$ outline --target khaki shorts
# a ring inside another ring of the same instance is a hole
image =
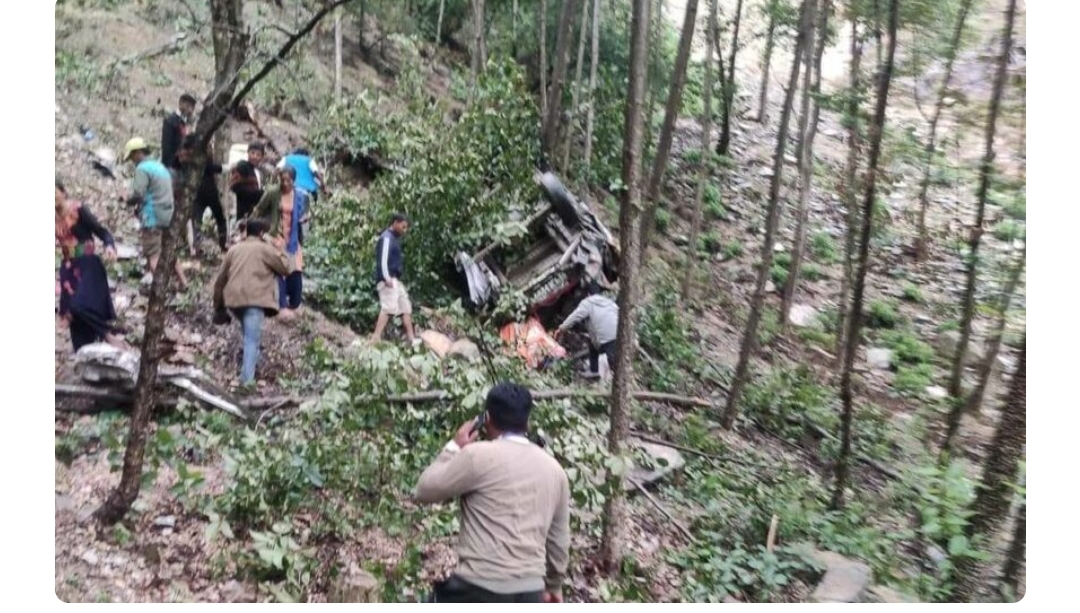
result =
[[[405,315],[411,315],[412,311],[412,307],[407,289],[403,283],[399,280],[394,280],[393,287],[389,287],[383,282],[378,282],[377,287],[380,303],[381,312],[392,316]]]
[[[159,257],[162,250],[162,229],[158,228],[147,229],[145,228],[140,231],[140,238],[142,253],[144,257],[148,258]]]

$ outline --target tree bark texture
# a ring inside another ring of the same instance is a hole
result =
[[[559,129],[562,106],[562,98],[569,58],[569,51],[573,34],[572,19],[578,5],[583,0],[563,0],[559,18],[555,51],[555,64],[552,76],[551,88],[548,96],[546,113],[544,117],[542,134],[543,148],[545,154],[554,163],[555,147]]]
[[[840,394],[843,408],[841,419],[841,446],[835,470],[834,489],[829,508],[836,510],[843,508],[852,453],[852,439],[855,416],[852,389],[852,373],[855,355],[859,344],[862,321],[862,312],[869,261],[869,252],[878,167],[885,123],[888,98],[894,66],[899,16],[899,0],[891,0],[889,10],[888,43],[887,56],[879,74],[875,111],[869,134],[870,147],[862,214],[859,248],[858,267],[854,281],[852,307],[847,323],[846,346],[840,384]]]
[[[724,110],[722,118],[723,123],[720,137],[717,147],[717,152],[722,155],[727,155],[730,149],[731,133],[731,117],[734,111],[733,106],[736,83],[735,72],[742,12],[743,0],[737,1],[731,52],[728,59],[729,65],[724,90]]]
[[[611,456],[622,457],[623,443],[629,431],[629,414],[633,376],[633,358],[636,346],[635,321],[639,257],[637,225],[640,221],[642,194],[642,175],[640,159],[643,145],[643,107],[647,82],[647,46],[649,38],[650,0],[634,0],[633,9],[629,88],[625,113],[622,170],[622,181],[625,187],[621,195],[620,220],[620,241],[621,245],[619,297],[620,308],[616,346],[616,363],[612,388],[608,445]],[[608,573],[618,573],[626,526],[626,513],[621,471],[609,471],[607,477],[608,494],[604,507],[603,533],[600,546],[600,563]]]
[[[601,0],[593,0],[592,35],[591,40],[589,84],[588,88],[589,100],[586,122],[585,149],[584,153],[586,174],[591,180],[591,167],[596,100],[596,84],[599,53],[600,15]]]

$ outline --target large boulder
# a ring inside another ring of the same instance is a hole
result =
[[[951,361],[954,357],[960,342],[961,334],[960,330],[947,330],[940,333],[936,339],[936,346],[941,356],[947,360]],[[972,338],[969,338],[968,348],[965,355],[965,366],[974,366],[982,362],[984,358],[985,352],[983,345]]]

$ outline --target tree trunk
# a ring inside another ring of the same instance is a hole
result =
[[[706,29],[706,44],[703,85],[704,93],[702,120],[701,155],[698,182],[695,191],[689,242],[686,248],[686,264],[680,292],[680,299],[683,304],[688,303],[691,298],[692,279],[695,268],[697,239],[700,231],[704,188],[710,177],[711,161],[710,143],[712,126],[712,49],[717,26],[717,0],[711,0],[709,17]]]
[[[335,13],[334,33],[335,35],[335,67],[334,90],[335,103],[341,104],[342,100],[342,80],[343,64],[342,49],[343,37],[342,10],[339,8]]]
[[[442,26],[444,14],[445,4],[446,0],[440,0],[438,14],[435,40],[437,45],[441,44],[442,40]],[[516,15],[516,9],[515,12]]]
[[[736,84],[735,73],[736,60],[738,49],[743,0],[737,1],[731,52],[728,59],[729,65],[725,82],[723,113],[722,119],[723,123],[719,142],[717,148],[717,152],[722,155],[727,155],[730,147],[731,119]]]
[[[555,65],[552,77],[551,90],[548,97],[546,113],[543,124],[542,138],[544,154],[554,161],[556,139],[560,122],[562,95],[567,72],[568,56],[572,35],[572,16],[576,10],[579,0],[563,0],[558,26],[555,53]]]
[[[1008,588],[1017,600],[1023,598],[1024,594],[1018,593],[1020,584],[1020,574],[1026,563],[1026,502],[1022,502],[1019,509],[1011,542],[1002,572],[1001,582],[1003,587]]]
[[[942,448],[942,455],[948,454],[958,428],[963,408],[962,394],[962,376],[974,315],[979,250],[985,217],[987,195],[992,176],[995,153],[994,148],[996,126],[1005,85],[1007,64],[1011,53],[1016,1],[1010,0],[1003,37],[1002,50],[994,80],[994,84],[986,127],[985,150],[980,170],[980,181],[976,192],[977,206],[976,220],[970,236],[970,252],[967,264],[967,281],[964,297],[960,340],[953,360],[948,392],[954,402],[949,414],[946,435]]]
[[[612,387],[608,444],[611,456],[622,457],[624,440],[629,430],[630,393],[633,380],[633,360],[636,344],[634,327],[637,298],[637,275],[639,266],[638,231],[642,194],[641,156],[644,118],[642,113],[647,83],[647,61],[650,12],[649,0],[634,0],[633,6],[631,52],[627,103],[625,113],[625,134],[622,167],[622,181],[624,185],[620,210],[620,242],[621,246],[619,302],[620,306],[616,346],[616,362]],[[609,574],[618,574],[626,526],[625,496],[622,486],[622,471],[609,470],[607,477],[607,496],[605,500],[600,555],[601,564]]]
[[[139,370],[120,483],[94,515],[102,525],[111,525],[122,519],[138,496],[141,483],[143,463],[160,357],[158,346],[164,332],[167,299],[181,234],[190,219],[191,199],[195,194],[207,159],[207,148],[214,135],[257,83],[266,77],[287,55],[329,12],[351,0],[333,0],[325,4],[237,91],[239,74],[246,58],[249,37],[243,23],[242,0],[211,0],[212,33],[216,66],[213,89],[204,100],[197,120],[195,134],[197,142],[194,158],[183,178],[182,200],[177,201],[171,226],[163,233],[162,253],[154,275],[147,310]]]
[[[486,53],[484,37],[484,0],[472,0],[474,35],[474,40],[470,65],[470,86],[468,96],[468,105],[471,106],[479,80],[479,76],[486,65]]]
[[[775,42],[775,32],[776,26],[775,5],[778,0],[770,0],[769,19],[766,35],[766,39],[762,62],[762,77],[759,95],[759,107],[757,120],[764,125],[768,123],[767,107],[768,91],[771,63]]]
[[[723,428],[730,430],[734,424],[743,390],[749,377],[750,361],[757,348],[757,331],[765,304],[765,287],[773,261],[773,249],[781,208],[779,195],[790,119],[800,66],[798,61],[813,26],[813,14],[816,0],[803,0],[800,9],[799,31],[794,52],[797,61],[793,61],[782,111],[773,163],[773,175],[771,179],[766,221],[766,230],[751,308],[741,345],[739,358],[722,419]]]
[[[548,93],[547,82],[548,61],[547,58],[547,0],[540,0],[539,2],[537,18],[539,22],[540,52],[540,93],[541,115],[542,121],[546,122],[547,112],[547,97]]]
[[[813,34],[804,51],[804,82],[802,96],[800,123],[800,140],[798,148],[799,178],[799,196],[796,232],[788,274],[783,290],[781,310],[781,329],[786,333],[789,324],[788,319],[795,293],[798,287],[799,275],[805,247],[810,192],[813,174],[813,143],[816,135],[820,112],[820,106],[816,101],[821,85],[820,69],[826,41],[828,15],[831,8],[829,0],[824,1],[817,26],[816,41]],[[811,44],[816,43],[811,53]],[[813,101],[813,111],[809,109]]]
[[[859,93],[861,89],[861,65],[862,46],[858,39],[858,16],[852,13],[851,20],[851,58],[849,74],[850,90],[847,101],[848,147],[844,178],[844,199],[846,211],[845,243],[843,265],[843,272],[838,303],[838,314],[836,344],[834,352],[837,358],[836,367],[840,368],[844,362],[844,352],[847,345],[846,331],[848,318],[850,314],[849,296],[851,283],[854,272],[853,265],[855,254],[855,229],[859,222],[857,194],[859,190],[858,173],[861,138]]]
[[[592,33],[589,82],[588,90],[589,96],[586,124],[585,149],[584,155],[586,170],[586,175],[591,181],[591,165],[594,123],[595,119],[597,67],[599,58],[600,9],[601,5],[600,0],[593,0]]]
[[[1004,330],[1007,322],[1007,314],[1025,266],[1027,245],[1025,240],[1018,262],[1014,265],[1001,298],[999,305],[1000,313],[994,330],[989,340],[989,345],[983,361],[978,368],[976,387],[968,396],[965,402],[964,410],[971,414],[979,412],[983,403],[986,390],[993,372],[995,363],[1000,352]]]
[[[971,507],[972,515],[966,528],[966,535],[971,542],[977,537],[982,537],[984,543],[990,543],[1001,527],[1005,524],[1014,495],[1012,487],[1017,481],[1019,462],[1023,460],[1026,443],[1026,339],[1025,335],[1016,372],[1012,379],[1006,403],[1000,417],[984,468],[979,488]],[[962,557],[957,561],[955,572],[956,581],[954,596],[960,602],[972,602],[985,578],[981,562],[969,557]],[[1008,20],[1011,27],[1015,4],[1015,0],[1011,0]]]
[[[588,0],[583,0],[581,22],[579,26],[579,45],[575,67],[574,88],[572,94],[572,101],[570,113],[570,122],[571,130],[578,117],[584,59],[585,45],[587,38],[590,6]],[[563,144],[563,155],[561,169],[564,173],[568,170],[572,136],[569,129]]]
[[[929,203],[928,191],[933,160],[936,153],[936,137],[938,124],[943,110],[953,72],[955,60],[960,45],[967,15],[973,0],[963,0],[947,53],[944,74],[930,123],[928,140],[925,149],[925,154],[923,173],[920,185],[919,196],[918,233],[916,241],[916,256],[918,261],[923,261],[927,255],[927,246],[926,214]]]
[[[644,153],[641,160],[643,167],[643,175],[647,175],[646,167],[651,157],[655,157],[652,149],[654,144],[653,125],[656,115],[657,91],[662,85],[657,73],[659,62],[657,58],[661,48],[661,36],[663,29],[664,0],[656,0],[656,9],[649,44],[648,75],[649,87],[647,108],[644,129]]]
[[[893,73],[899,16],[899,0],[890,0],[887,56],[879,75],[875,112],[869,134],[870,148],[861,224],[858,267],[855,278],[851,313],[847,322],[847,342],[841,376],[840,392],[843,408],[841,420],[841,447],[835,471],[835,484],[830,509],[837,510],[843,508],[850,464],[854,415],[852,391],[852,374],[854,359],[859,345],[865,285],[869,262],[869,250],[873,218],[877,173],[886,118],[887,101]]]
[[[649,179],[645,207],[642,218],[640,244],[643,259],[648,246],[655,220],[655,214],[661,191],[664,175],[669,158],[673,139],[675,125],[680,109],[696,21],[698,0],[687,0],[684,22],[680,38],[674,70],[665,109],[665,114]]]

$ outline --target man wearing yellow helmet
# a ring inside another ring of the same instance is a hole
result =
[[[171,174],[160,161],[149,157],[150,148],[144,139],[136,137],[129,140],[125,146],[125,160],[135,164],[135,173],[129,195],[126,200],[127,206],[136,207],[135,213],[141,224],[141,244],[143,253],[147,258],[151,273],[155,271],[161,252],[163,230],[171,225],[174,209],[173,183]],[[183,275],[179,274],[182,283],[186,284]]]

